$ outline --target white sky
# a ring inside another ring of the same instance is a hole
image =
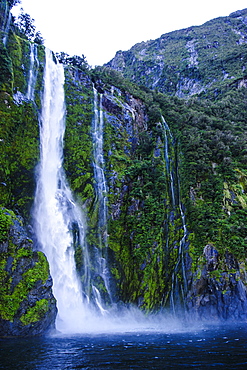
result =
[[[85,55],[88,62],[91,66],[104,64],[112,59],[118,50],[128,50],[136,43],[158,38],[164,33],[192,26],[200,25],[211,19],[221,16],[226,16],[235,11],[247,8],[246,0],[164,0],[64,0],[22,0],[22,6],[25,13],[27,13],[35,20],[36,30],[40,31],[45,41],[45,45],[55,52],[63,51],[71,55]]]

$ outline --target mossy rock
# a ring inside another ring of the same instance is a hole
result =
[[[49,272],[49,266],[46,258],[43,252],[32,251],[32,241],[28,236],[23,226],[20,218],[16,216],[12,211],[2,208],[0,211],[0,225],[1,231],[0,254],[0,336],[36,335],[41,334],[53,327],[56,315],[56,303],[52,291],[52,281]]]

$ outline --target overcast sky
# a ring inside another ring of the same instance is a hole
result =
[[[22,6],[25,13],[27,13],[35,20],[36,30],[40,31],[45,41],[45,45],[56,52],[63,51],[71,55],[85,55],[89,65],[101,65],[112,59],[118,50],[128,50],[136,43],[158,38],[165,33],[195,25],[200,25],[211,19],[222,16],[226,16],[235,11],[247,8],[246,0],[173,0],[87,0],[22,0]]]

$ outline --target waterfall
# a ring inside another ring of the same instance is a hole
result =
[[[112,301],[111,296],[109,282],[109,272],[107,266],[106,256],[102,255],[107,253],[108,242],[107,219],[107,188],[104,170],[103,140],[103,133],[104,121],[102,105],[102,94],[98,94],[97,90],[94,88],[94,116],[92,122],[93,150],[93,163],[95,183],[95,189],[98,218],[98,224],[97,226],[98,230],[97,234],[98,240],[98,246],[95,253],[97,261],[96,268],[96,272],[103,279],[105,287],[111,301]],[[98,302],[97,295],[95,296],[96,302]]]
[[[58,312],[58,316],[56,324],[57,329],[65,331],[76,327],[80,318],[86,313],[80,282],[76,271],[76,267],[74,257],[74,245],[73,230],[77,230],[77,236],[82,247],[84,246],[84,237],[85,229],[83,216],[79,208],[74,201],[72,194],[67,184],[63,168],[63,140],[65,129],[64,73],[63,66],[55,61],[52,52],[46,48],[46,59],[44,75],[44,90],[42,100],[42,108],[40,120],[40,162],[37,175],[37,186],[34,207],[34,215],[37,240],[41,250],[45,253],[49,262],[51,275],[53,279],[53,289],[54,295],[57,300]]]
[[[4,45],[5,46],[6,46],[8,37],[9,30],[10,26],[11,18],[12,17],[11,13],[9,9],[8,3],[6,0],[5,7],[4,15],[3,19],[2,30],[3,36],[2,41]]]
[[[184,303],[185,294],[187,290],[187,283],[185,263],[185,258],[184,253],[187,246],[186,240],[188,235],[185,216],[182,205],[180,197],[180,181],[178,171],[178,166],[176,163],[172,166],[170,158],[171,147],[173,147],[173,138],[169,127],[163,116],[162,119],[164,131],[164,154],[166,165],[166,169],[169,180],[170,187],[171,201],[172,211],[178,214],[181,220],[182,224],[183,235],[179,242],[178,250],[177,259],[172,275],[172,284],[170,298],[170,305],[175,315],[177,307],[183,305]],[[178,274],[181,273],[182,277],[182,282],[178,281]],[[182,295],[179,297],[180,293]],[[168,238],[167,243],[168,245]]]
[[[46,57],[44,73],[44,89],[42,97],[42,107],[40,117],[40,162],[37,169],[37,185],[34,206],[34,224],[38,248],[44,252],[49,262],[51,275],[53,279],[53,292],[57,301],[58,315],[56,322],[56,328],[63,333],[73,333],[97,331],[124,331],[139,328],[149,329],[160,325],[160,320],[150,317],[150,320],[138,310],[121,307],[120,312],[115,305],[106,310],[104,300],[102,296],[102,282],[110,298],[109,275],[106,252],[108,244],[107,225],[107,188],[104,170],[103,141],[103,132],[104,120],[102,104],[102,96],[94,88],[94,117],[92,123],[93,151],[93,160],[96,198],[97,226],[97,233],[98,241],[89,253],[85,240],[86,229],[83,214],[74,199],[67,182],[63,168],[63,143],[65,126],[64,68],[56,61],[51,51],[46,49]],[[78,245],[82,248],[84,261],[82,278],[80,282],[76,269],[75,258],[75,249]],[[181,241],[181,255],[178,259],[179,267],[183,258],[184,242],[187,234],[184,217],[182,217],[184,224],[184,237]],[[170,178],[173,178],[173,169],[169,157],[168,140],[166,144],[167,156],[167,168],[170,168]],[[173,208],[175,208],[176,199],[175,194]],[[167,138],[170,134],[167,125]],[[174,290],[177,283],[174,279]],[[175,270],[172,278],[175,278]]]
[[[99,219],[98,221],[100,230],[99,235],[100,246],[107,243],[107,204],[106,206],[107,198],[107,190],[106,181],[104,173],[104,167],[103,144],[103,121],[102,98],[102,94],[99,95],[99,109],[98,106],[98,92],[94,87],[94,118],[92,122],[93,140],[93,147],[94,161],[93,165],[94,169],[94,175],[96,182],[96,194],[99,210]]]
[[[169,149],[169,142],[171,143],[173,142],[173,138],[169,127],[166,122],[163,116],[162,115],[162,119],[164,130],[164,139],[165,137],[164,144],[164,153],[166,165],[167,174],[168,174],[170,181],[170,190],[171,194],[172,206],[175,207],[175,187],[174,176],[170,162]],[[169,141],[168,138],[168,134],[169,136]]]
[[[28,82],[28,86],[26,96],[27,100],[35,101],[34,100],[34,98],[35,86],[38,72],[39,62],[37,54],[37,44],[33,43],[30,43],[30,63],[29,72],[28,77],[29,75]]]

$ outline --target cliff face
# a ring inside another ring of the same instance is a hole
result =
[[[136,45],[128,52],[119,53],[109,65],[115,68],[101,67],[92,70],[78,57],[67,58],[63,55],[59,56],[65,68],[66,128],[64,140],[64,167],[71,188],[84,211],[87,222],[86,236],[90,257],[93,262],[96,247],[101,248],[108,263],[111,289],[116,301],[135,304],[148,311],[168,308],[177,313],[184,309],[202,319],[246,319],[246,278],[245,267],[247,230],[245,224],[247,213],[247,157],[246,116],[247,96],[244,73],[247,63],[245,56],[246,10],[227,17],[208,22],[204,25],[164,35],[158,40]],[[25,225],[29,223],[35,187],[35,169],[39,156],[38,120],[43,83],[44,47],[33,43],[18,35],[12,25],[6,44],[2,44],[0,62],[4,72],[0,81],[0,144],[2,148],[0,172],[1,205],[13,210],[24,217]],[[9,335],[41,333],[52,326],[56,313],[46,261],[40,252],[32,252],[32,244],[26,238],[24,231],[20,231],[21,239],[16,236],[19,227],[15,218],[13,228],[8,235],[9,245],[4,239],[1,248],[3,281],[0,285],[4,292],[4,305],[8,308],[2,318],[2,331]],[[103,118],[103,167],[106,183],[104,194],[107,206],[106,226],[99,222],[101,208],[94,171],[94,149],[92,123],[98,110]],[[102,279],[92,262],[93,282],[106,302],[111,303]],[[84,278],[83,247],[75,242],[75,256],[78,273]],[[17,293],[21,283],[25,290],[13,309],[10,305],[11,300]],[[145,86],[140,87],[123,77],[120,72]],[[206,91],[202,99],[188,96]],[[30,75],[35,76],[33,89],[30,93]],[[35,270],[35,279],[29,283],[27,277]],[[221,93],[209,100],[212,89]],[[9,225],[5,217],[2,225]],[[177,96],[187,97],[186,102]],[[98,104],[95,108],[95,93]]]
[[[107,65],[108,66],[122,72],[124,76],[139,84],[147,86],[152,89],[156,89],[164,93],[184,98],[195,94],[206,93],[216,94],[221,90],[232,84],[245,84],[246,74],[247,23],[247,9],[236,12],[227,17],[223,17],[212,20],[199,27],[192,27],[162,35],[159,39],[147,41],[135,45],[128,51],[118,51],[115,56]]]
[[[160,108],[180,144],[179,161],[180,175],[183,200],[186,207],[186,221],[189,227],[189,254],[192,258],[187,277],[188,288],[186,301],[190,310],[200,317],[240,318],[246,316],[246,286],[244,274],[244,267],[246,244],[246,235],[243,214],[246,214],[246,192],[245,188],[246,174],[246,146],[241,144],[244,133],[245,117],[239,118],[246,109],[246,70],[247,10],[245,9],[224,17],[212,20],[199,27],[192,27],[163,35],[158,39],[140,43],[134,46],[128,51],[118,51],[116,55],[106,66],[114,69],[134,82],[167,94],[187,99],[191,96],[198,96],[194,99],[188,101],[186,114],[180,100],[172,99],[169,108],[163,98],[151,104],[150,114]],[[209,268],[208,245],[217,256],[217,263]],[[229,257],[234,263],[234,267],[230,267]],[[240,130],[235,130],[236,124]],[[199,101],[198,97],[204,100]]]
[[[165,261],[165,249],[166,239],[164,235],[169,223],[166,212],[169,207],[170,199],[165,170],[163,132],[161,121],[157,125],[157,129],[153,130],[149,124],[147,108],[143,100],[133,95],[128,91],[115,86],[109,82],[110,76],[105,75],[98,71],[93,73],[90,87],[85,72],[78,75],[72,70],[67,70],[66,74],[69,91],[67,95],[67,110],[73,112],[77,111],[77,106],[81,111],[72,123],[72,116],[67,115],[67,128],[65,138],[65,143],[72,139],[72,133],[79,132],[73,140],[83,140],[80,144],[81,150],[77,147],[73,149],[70,144],[66,150],[65,165],[70,179],[76,178],[71,183],[72,189],[85,200],[88,223],[87,238],[92,258],[94,254],[94,248],[99,245],[99,240],[104,240],[107,232],[107,257],[110,268],[112,289],[116,292],[115,301],[120,299],[126,302],[135,303],[147,309],[152,309],[158,307],[165,296],[169,296],[169,279],[166,275],[171,276],[172,266],[169,271],[165,271],[165,265],[169,263],[169,252]],[[107,229],[100,229],[98,223],[100,215],[99,210],[100,205],[95,186],[95,180],[92,169],[92,132],[90,128],[94,117],[92,104],[90,121],[84,112],[86,106],[85,99],[92,97],[93,85],[101,101],[101,110],[104,122],[103,146],[105,166],[104,170],[107,184],[107,206],[108,222]],[[94,276],[94,282],[104,296],[104,290],[97,283],[102,277]],[[83,92],[84,105],[80,93],[73,93],[78,90]],[[174,231],[174,235],[179,233],[180,224]],[[179,223],[179,214],[173,217]],[[75,151],[79,153],[76,157],[72,155]],[[174,261],[177,255],[176,251],[173,256]]]
[[[133,302],[148,310],[157,309],[162,306],[170,307],[177,312],[183,304],[201,318],[243,318],[246,314],[246,293],[244,271],[246,229],[243,221],[246,214],[246,175],[244,154],[246,149],[245,134],[245,111],[237,108],[240,101],[244,108],[246,100],[246,89],[234,90],[222,99],[213,103],[209,99],[205,110],[205,103],[197,100],[187,103],[147,91],[138,90],[121,78],[119,74],[104,68],[93,73],[94,86],[102,97],[102,109],[104,117],[104,149],[105,167],[108,189],[108,245],[110,249],[109,258],[113,279],[116,283],[118,297],[125,302]],[[97,201],[93,192],[87,200],[90,229],[88,239],[91,244],[95,243]],[[206,245],[211,245],[217,256],[217,263],[212,271],[207,262]],[[226,261],[234,260],[234,268]],[[161,114],[166,118],[165,124]]]

